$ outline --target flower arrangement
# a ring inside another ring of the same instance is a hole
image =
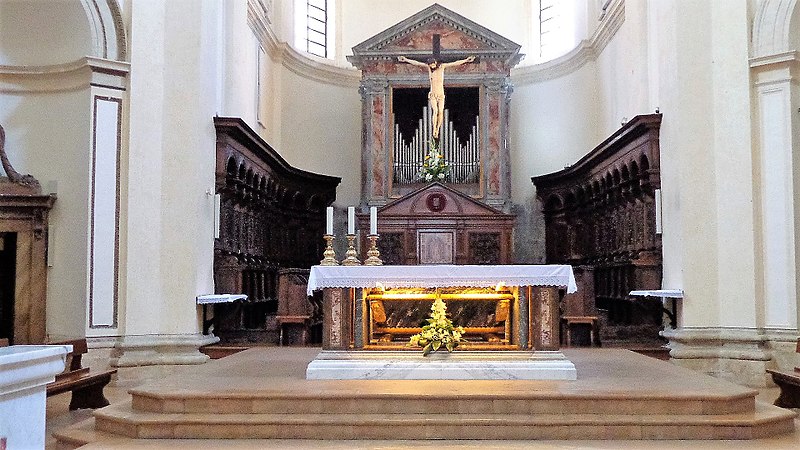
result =
[[[446,317],[446,306],[441,298],[436,298],[431,308],[431,316],[427,321],[428,323],[422,327],[421,333],[411,336],[408,346],[416,346],[423,347],[423,357],[443,347],[450,353],[461,342],[464,329],[459,326],[454,326],[451,320]]]
[[[438,147],[435,141],[432,140],[430,144],[430,149],[428,153],[425,157],[420,172],[420,177],[425,181],[443,181],[445,178],[450,167],[448,163],[443,158],[442,154],[438,151]]]

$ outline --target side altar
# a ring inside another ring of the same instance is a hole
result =
[[[559,302],[564,293],[576,292],[576,285],[571,265],[417,265],[410,266],[312,266],[308,287],[309,295],[319,289],[323,289],[323,351],[308,365],[307,378],[326,379],[576,379],[575,367],[559,350]],[[433,301],[440,297],[448,306],[448,314],[455,325],[465,327],[464,340],[452,354],[442,350],[423,358],[421,350],[407,347],[409,336],[419,332]]]

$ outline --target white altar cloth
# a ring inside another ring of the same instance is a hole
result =
[[[568,293],[575,293],[577,289],[572,267],[568,265],[421,265],[407,266],[393,265],[391,266],[313,266],[310,273],[307,291],[309,296],[316,290],[326,288],[373,288],[380,285],[386,288],[400,288],[423,287],[431,288],[452,287],[493,287],[502,282],[507,286],[554,286],[566,288]]]

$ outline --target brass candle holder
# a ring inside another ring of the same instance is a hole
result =
[[[323,254],[323,258],[320,262],[320,265],[325,266],[334,266],[339,264],[336,258],[335,252],[332,246],[332,243],[336,236],[326,234],[322,237],[326,240],[327,245],[325,250]]]
[[[367,236],[370,242],[370,247],[367,253],[368,258],[364,261],[364,265],[371,266],[376,266],[384,264],[380,258],[380,253],[377,247],[377,242],[379,235],[375,234],[371,234]]]
[[[341,264],[345,266],[352,266],[361,265],[361,261],[357,257],[357,253],[354,246],[355,242],[356,236],[355,234],[348,234],[346,237],[348,241],[348,249],[346,253],[346,257]]]

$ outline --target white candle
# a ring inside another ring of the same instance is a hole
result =
[[[329,235],[333,235],[333,207],[328,206],[326,212],[326,234]]]
[[[370,207],[370,234],[373,235],[377,235],[377,209],[375,206],[371,206],[373,207]]]
[[[355,207],[349,205],[348,210],[348,234],[353,235],[355,234]]]

